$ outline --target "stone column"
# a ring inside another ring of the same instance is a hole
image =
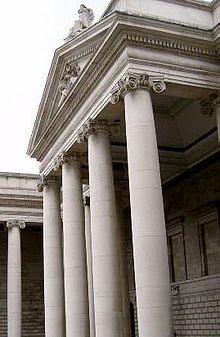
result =
[[[38,185],[38,190],[43,192],[43,238],[44,260],[44,295],[45,317],[45,337],[65,337],[65,322],[64,299],[63,267],[62,240],[62,225],[60,207],[60,187],[55,177],[45,177]]]
[[[166,235],[160,174],[157,144],[153,112],[149,88],[151,87],[157,92],[161,92],[165,89],[165,85],[162,80],[156,79],[150,79],[148,76],[142,75],[127,74],[120,82],[113,95],[112,102],[116,103],[121,96],[124,96],[128,161],[131,213],[135,274],[136,286],[137,304],[139,337],[171,337],[170,311],[170,290]]]
[[[22,308],[21,280],[21,252],[20,233],[20,229],[25,228],[25,222],[18,220],[9,220],[6,225],[8,229],[8,253],[7,286],[7,317],[8,333],[8,337],[21,337]]]
[[[91,228],[91,224],[90,203],[90,198],[85,196],[84,200],[85,220],[85,233],[86,243],[87,263],[87,267],[88,287],[89,307],[90,328],[90,337],[95,337],[95,321],[94,302],[93,283],[93,279],[92,258],[92,249]]]
[[[118,227],[119,254],[120,264],[121,283],[122,295],[123,318],[123,337],[127,337],[131,336],[131,332],[130,309],[129,292],[128,277],[128,266],[126,252],[126,231],[124,219],[123,210],[122,193],[123,183],[116,181],[116,207]]]
[[[81,142],[86,137],[88,137],[88,150],[89,172],[90,194],[91,225],[92,241],[93,267],[94,303],[95,311],[95,319],[96,337],[121,337],[123,330],[122,308],[120,275],[119,254],[117,232],[117,224],[112,164],[110,144],[109,138],[110,126],[104,122],[98,122],[90,120],[86,123],[79,136],[78,141]]]
[[[86,259],[85,232],[84,215],[82,191],[81,176],[81,168],[80,155],[76,152],[70,154],[64,153],[60,156],[59,160],[62,167],[62,179],[63,201],[63,225],[64,247],[64,272],[65,294],[66,331],[66,337],[89,337],[89,318],[87,280]]]

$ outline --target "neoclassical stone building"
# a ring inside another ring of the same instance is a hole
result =
[[[220,183],[219,151],[220,103],[219,97],[220,83],[220,0],[215,0],[211,3],[195,0],[112,0],[100,20],[93,25],[93,11],[80,5],[79,16],[64,43],[55,52],[29,145],[28,154],[41,162],[40,171],[42,178],[37,188],[43,192],[43,234],[45,331],[46,337],[119,337],[126,336],[155,337],[220,335],[220,230],[219,217]]]
[[[43,273],[42,222],[43,218],[42,209],[43,204],[42,195],[36,191],[36,185],[39,179],[39,175],[28,174],[0,173],[0,337],[22,336],[23,337],[44,336],[44,313],[43,290]]]

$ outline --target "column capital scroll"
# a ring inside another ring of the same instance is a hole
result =
[[[83,143],[89,136],[89,135],[93,134],[97,132],[107,132],[112,136],[116,135],[120,133],[120,127],[119,123],[111,123],[106,120],[98,120],[88,119],[85,123],[81,128],[78,133],[77,142],[79,143]]]
[[[6,226],[9,230],[15,227],[17,227],[21,229],[24,229],[26,226],[25,221],[21,220],[17,220],[13,219],[14,220],[8,220]]]
[[[37,191],[39,192],[43,192],[44,187],[54,183],[56,182],[56,177],[54,176],[46,176],[42,175],[38,184],[37,185]]]
[[[199,102],[201,106],[201,113],[206,116],[209,117],[211,117],[215,111],[218,106],[219,108],[220,104],[220,92],[210,94],[207,98],[200,100],[199,101]]]
[[[80,153],[75,151],[73,152],[67,152],[63,151],[65,152],[60,153],[54,161],[54,169],[56,172],[60,168],[65,164],[76,162],[77,162],[80,164],[84,163],[86,161],[86,157]]]
[[[133,91],[139,89],[148,89],[146,90],[152,89],[157,93],[161,93],[166,90],[166,86],[163,77],[156,77],[150,76],[147,74],[140,74],[129,72],[127,72],[118,82],[115,88],[113,90],[112,89],[110,102],[113,104],[117,104],[128,92]]]

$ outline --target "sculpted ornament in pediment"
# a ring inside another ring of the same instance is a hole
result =
[[[59,84],[58,88],[61,94],[59,105],[60,105],[65,98],[67,96],[80,72],[80,66],[74,61],[67,64],[66,64],[64,72],[59,82]]]
[[[74,27],[73,27],[70,29],[68,37],[64,40],[67,42],[72,39],[75,35],[79,33],[85,29],[91,26],[94,20],[94,14],[92,9],[88,8],[83,4],[81,4],[79,10],[78,9],[79,19],[74,21]]]

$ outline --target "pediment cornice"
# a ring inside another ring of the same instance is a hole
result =
[[[53,143],[59,136],[71,118],[76,114],[78,109],[86,98],[112,65],[114,61],[126,46],[139,46],[143,48],[148,48],[168,51],[175,54],[189,56],[195,58],[205,59],[212,62],[218,62],[218,56],[213,32],[191,27],[186,27],[182,25],[175,25],[148,18],[148,19],[126,14],[116,12],[112,14],[112,25],[108,27],[108,33],[103,36],[93,51],[93,55],[88,63],[85,67],[62,104],[58,107],[53,106],[53,115],[51,110],[45,108],[47,103],[43,100],[49,97],[50,91],[56,92],[57,88],[48,81],[47,95],[44,96],[39,110],[38,119],[36,123],[32,138],[29,145],[28,152],[32,157],[42,160],[45,155],[49,143]],[[57,58],[53,65],[54,69],[53,77],[57,77],[61,76],[61,66],[57,63],[64,65],[64,59],[69,62],[71,53],[70,42],[67,46],[61,47],[62,60]],[[84,45],[80,52],[82,53],[88,46]],[[39,128],[39,124],[44,125],[43,129]],[[76,54],[72,45],[72,51]],[[78,48],[78,55],[81,55]],[[68,53],[69,59],[66,57]],[[50,120],[47,119],[50,115]]]

